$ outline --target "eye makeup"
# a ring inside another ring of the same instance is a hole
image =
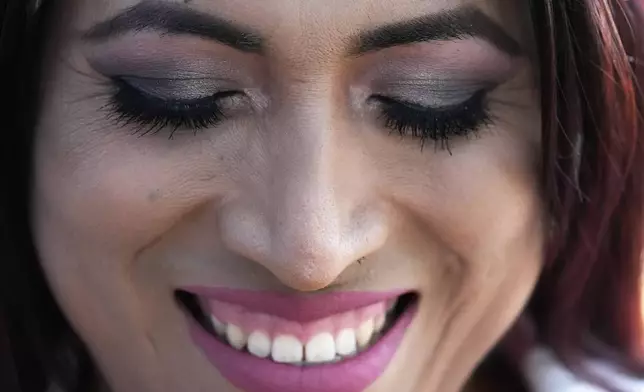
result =
[[[449,149],[449,140],[453,137],[461,137],[476,132],[482,127],[490,123],[492,118],[489,109],[486,90],[479,90],[466,99],[454,104],[438,106],[424,106],[383,96],[374,96],[373,99],[378,101],[381,107],[383,121],[386,127],[396,132],[401,136],[409,136],[419,139],[422,148],[427,140],[433,140],[440,148]]]
[[[141,135],[158,133],[167,131],[170,138],[178,131],[195,132],[216,127],[229,117],[227,113],[249,102],[243,96],[254,94],[250,90],[257,90],[261,83],[256,70],[260,69],[255,62],[249,60],[250,54],[241,54],[225,46],[183,37],[164,36],[160,37],[155,33],[141,32],[135,36],[90,46],[87,57],[90,67],[106,81],[102,83],[107,100],[105,107],[109,120],[121,127],[133,128],[135,134]]]
[[[449,149],[449,141],[454,137],[462,137],[476,132],[492,124],[495,118],[489,99],[496,89],[514,76],[523,63],[521,58],[509,56],[482,40],[468,39],[455,41],[416,44],[387,49],[359,60],[352,77],[356,82],[352,90],[359,100],[364,100],[377,115],[381,125],[403,137],[410,136],[420,140],[422,147],[429,140],[434,141],[438,147]]]
[[[90,67],[100,74],[108,76],[122,76],[122,75],[161,79],[216,79],[221,83],[228,81],[239,86],[258,86],[264,71],[263,65],[258,56],[239,52],[225,46],[202,41],[192,38],[159,35],[147,32],[139,32],[134,36],[98,44],[85,44],[85,51]]]
[[[145,134],[169,130],[171,136],[179,130],[198,131],[215,129],[225,121],[234,119],[227,110],[248,99],[250,90],[260,91],[265,88],[264,83],[272,83],[267,76],[267,60],[223,46],[214,48],[211,43],[141,33],[136,39],[125,39],[106,43],[104,48],[89,58],[93,68],[108,78],[111,87],[108,109],[120,125],[135,127],[138,133]],[[464,136],[477,131],[492,122],[488,96],[501,83],[511,77],[520,60],[499,51],[485,41],[473,39],[463,39],[458,41],[423,43],[385,49],[353,60],[350,91],[360,91],[366,105],[379,121],[378,126],[402,136],[419,139],[422,147],[428,139],[444,147],[450,138]]]
[[[143,134],[156,133],[165,129],[169,130],[169,135],[171,139],[175,132],[181,129],[196,131],[208,128],[213,128],[226,118],[223,108],[225,100],[231,101],[240,92],[232,91],[218,91],[211,94],[194,98],[178,98],[170,97],[162,98],[158,95],[141,89],[121,78],[114,78],[112,82],[114,90],[110,96],[107,108],[120,124],[136,126],[136,133]]]
[[[115,84],[126,85],[134,90],[138,90],[141,95],[165,100],[192,101],[202,99],[220,93],[234,90],[228,90],[225,82],[210,78],[155,78],[124,76],[114,78]]]

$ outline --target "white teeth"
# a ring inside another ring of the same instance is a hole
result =
[[[328,362],[334,360],[336,353],[335,341],[331,333],[321,333],[316,335],[306,344],[305,351],[305,358],[307,363],[313,363]]]
[[[233,324],[228,324],[226,330],[226,336],[228,341],[231,346],[239,350],[241,350],[246,344],[246,337],[241,329],[237,326]]]
[[[266,358],[275,362],[296,365],[301,365],[327,363],[334,363],[354,356],[368,347],[380,336],[386,324],[387,316],[383,311],[385,307],[385,303],[379,304],[379,308],[373,307],[366,310],[362,317],[369,315],[376,315],[371,318],[363,321],[357,328],[347,328],[339,329],[337,324],[327,332],[321,332],[312,336],[308,334],[308,341],[299,339],[295,334],[291,335],[285,334],[274,336],[275,331],[270,328],[278,329],[276,324],[267,324],[269,328],[264,328],[253,331],[252,329],[242,329],[241,325],[225,323],[210,313],[211,327],[221,339],[227,341],[230,346],[239,351],[245,351],[256,358]],[[272,320],[264,315],[263,321]]]
[[[335,343],[337,354],[344,356],[349,356],[353,355],[357,352],[356,337],[355,331],[352,329],[342,329],[338,334],[335,339]]]
[[[379,333],[384,327],[386,319],[384,314],[378,314],[374,319],[374,331],[377,333]]]
[[[300,363],[303,359],[303,345],[296,337],[289,335],[281,335],[274,339],[271,352],[271,356],[273,361],[281,363]]]
[[[255,331],[248,336],[247,350],[252,354],[258,357],[263,358],[268,357],[271,353],[271,341],[268,335],[264,333],[259,331]]]
[[[223,335],[226,333],[226,325],[215,317],[214,315],[211,315],[211,320],[215,330],[218,334]]]
[[[359,327],[356,332],[356,337],[357,343],[359,348],[365,348],[369,343],[373,334],[374,330],[374,322],[373,318],[363,322]]]

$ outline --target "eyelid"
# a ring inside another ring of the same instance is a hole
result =
[[[434,82],[428,83],[409,84],[407,83],[390,83],[388,89],[379,89],[374,96],[383,96],[401,103],[419,107],[434,108],[438,108],[449,107],[463,103],[479,92],[484,91],[488,92],[494,89],[496,86],[490,83],[469,83],[465,85],[450,81],[442,81],[439,83]]]
[[[122,76],[111,79],[118,80],[138,90],[142,93],[156,98],[170,100],[196,100],[211,97],[216,94],[232,90],[230,82],[226,83],[223,80],[211,78],[156,78],[133,76]]]

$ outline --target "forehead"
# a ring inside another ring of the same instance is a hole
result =
[[[242,26],[247,26],[258,32],[274,45],[304,46],[321,45],[330,47],[342,44],[346,38],[362,31],[390,24],[465,6],[474,6],[498,22],[512,35],[523,43],[527,42],[526,29],[529,24],[528,2],[521,0],[242,0],[163,0],[159,2],[180,5],[206,13],[212,14]],[[137,4],[155,0],[66,0],[68,10],[73,10],[72,24],[77,31],[83,31],[113,15]]]

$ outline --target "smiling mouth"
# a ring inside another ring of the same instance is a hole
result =
[[[398,322],[401,318],[418,300],[418,294],[406,292],[395,297],[316,318],[312,316],[305,320],[289,319],[256,309],[251,309],[235,304],[209,298],[182,290],[178,290],[174,293],[180,305],[200,327],[219,342],[241,353],[272,362],[299,367],[307,367],[335,363],[341,363],[356,357],[377,345]],[[294,311],[294,318],[297,318],[298,312]]]

